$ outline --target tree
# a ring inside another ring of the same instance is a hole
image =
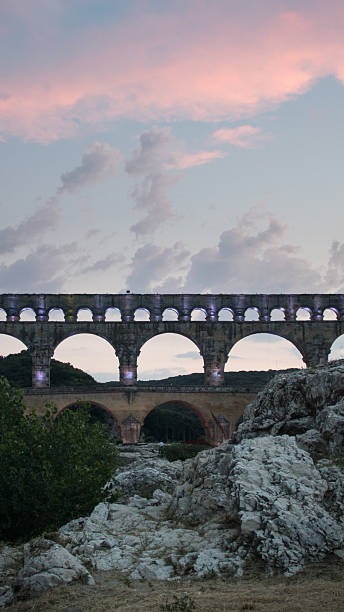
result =
[[[38,534],[45,530],[53,530],[72,519],[89,514],[95,505],[106,498],[104,486],[110,478],[116,466],[117,452],[114,444],[110,439],[106,429],[101,423],[90,423],[90,416],[86,408],[75,411],[67,410],[58,415],[52,410],[47,410],[43,417],[39,417],[33,412],[26,414],[21,392],[11,388],[5,377],[0,379],[0,538],[14,539],[27,537]]]

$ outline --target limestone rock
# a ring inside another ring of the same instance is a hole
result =
[[[64,548],[55,542],[42,538],[36,538],[24,546],[24,565],[17,575],[17,585],[20,589],[21,593],[27,593],[40,592],[50,587],[65,583],[69,583],[76,580],[80,580],[88,584],[94,584],[94,580],[88,571],[77,558],[72,555]]]
[[[341,547],[344,537],[343,530],[336,520],[324,507],[324,498],[328,488],[327,484],[313,464],[311,457],[297,446],[295,439],[285,436],[269,436],[242,441],[238,446],[231,446],[226,443],[211,452],[203,453],[188,461],[170,507],[170,513],[180,520],[195,524],[217,517],[223,524],[238,525],[240,536],[228,544],[227,560],[238,561],[237,557],[259,556],[266,564],[270,572],[278,570],[290,575],[301,569],[305,562],[320,560],[329,552]]]
[[[110,485],[112,493],[120,493],[119,503],[126,503],[129,497],[137,494],[143,497],[151,497],[155,489],[159,489],[166,492],[171,493],[176,485],[182,469],[182,461],[171,462],[164,459],[155,458],[157,459],[139,459],[123,469],[117,471]]]
[[[241,421],[232,437],[233,443],[238,443],[245,439],[269,435],[296,435],[302,447],[312,452],[315,448],[323,452],[334,452],[343,450],[344,428],[344,364],[340,362],[315,369],[297,371],[290,374],[280,374],[273,378],[253,403],[246,408],[242,416]],[[315,442],[315,434],[309,435],[310,430],[318,431],[318,446]]]

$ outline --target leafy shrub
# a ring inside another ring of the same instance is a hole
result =
[[[98,423],[91,424],[87,408],[76,411],[65,410],[58,416],[48,409],[42,418],[32,412],[25,415],[21,392],[11,388],[5,377],[0,379],[0,538],[15,539],[35,535],[47,530],[52,530],[74,518],[89,514],[95,505],[104,499],[106,495],[103,487],[110,478],[116,466],[117,454],[115,444],[111,442],[104,426]]]
[[[192,612],[196,610],[195,601],[189,595],[185,594],[186,595],[180,596],[174,595],[171,603],[167,602],[160,607],[161,612]]]
[[[169,461],[185,460],[193,457],[201,451],[205,450],[209,450],[211,447],[207,445],[195,445],[180,443],[172,443],[159,447],[159,456],[168,460]]]

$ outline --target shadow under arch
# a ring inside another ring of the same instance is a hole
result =
[[[203,440],[210,441],[211,437],[209,424],[206,420],[205,415],[196,407],[191,403],[181,400],[172,400],[161,403],[155,406],[146,414],[141,431],[144,435],[152,438],[156,441],[169,442],[179,441],[186,442],[195,442]],[[188,419],[184,417],[189,415],[193,416]],[[180,420],[178,424],[178,412],[180,416]],[[164,410],[166,415],[164,420]],[[180,422],[184,419],[184,423]]]
[[[236,341],[230,351],[228,357],[225,367],[225,371],[276,370],[282,370],[292,368],[304,368],[305,364],[303,360],[302,348],[293,340],[278,333],[257,331],[250,333]]]
[[[137,362],[138,370],[138,378],[142,380],[156,379],[160,379],[178,375],[204,371],[204,365],[203,358],[200,354],[200,349],[195,339],[184,333],[178,331],[168,332],[163,331],[147,336],[141,346]]]
[[[85,406],[88,410],[90,415],[90,423],[99,422],[109,428],[109,435],[111,439],[121,439],[121,426],[116,416],[104,405],[98,402],[93,401],[89,402],[81,400],[77,400],[61,408],[56,415],[57,417],[66,410],[77,410]]]
[[[119,379],[119,361],[114,347],[109,338],[98,333],[73,330],[69,331],[67,326],[63,331],[56,344],[54,350],[53,359],[69,364],[88,373],[100,382],[105,382]]]

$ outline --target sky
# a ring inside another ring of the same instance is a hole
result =
[[[162,292],[266,293],[273,292],[344,292],[343,190],[344,96],[344,4],[333,0],[151,0],[0,0],[0,292],[69,292],[73,293]],[[179,338],[160,338],[161,345],[140,356],[142,376],[201,371],[202,365],[194,346]],[[236,348],[229,369],[281,367],[301,358],[281,340],[262,338]],[[111,379],[116,358],[111,348],[80,336],[78,345],[59,347],[59,358],[70,361],[84,358],[87,345],[88,361],[82,366],[102,380]],[[10,351],[7,339],[2,341],[2,351]]]

